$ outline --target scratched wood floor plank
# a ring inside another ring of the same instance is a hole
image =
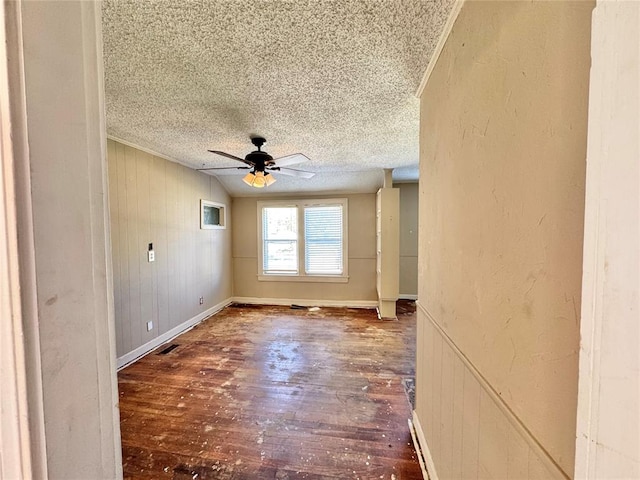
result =
[[[179,345],[165,356],[160,354],[165,345],[119,372],[120,404],[124,477],[130,479],[233,479],[388,479],[403,480],[422,479],[420,467],[412,445],[407,423],[412,411],[403,385],[403,379],[414,377],[415,351],[415,308],[412,302],[399,302],[398,321],[379,321],[372,309],[323,308],[315,312],[272,306],[230,306],[169,343]]]

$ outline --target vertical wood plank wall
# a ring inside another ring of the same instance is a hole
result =
[[[116,331],[117,355],[119,359],[164,334],[229,300],[232,295],[230,197],[215,178],[115,141],[108,139],[108,158]],[[218,230],[200,230],[200,199],[209,200],[225,204],[227,208],[227,228]],[[153,243],[155,262],[147,262],[148,243]],[[147,321],[153,321],[153,330],[147,331]],[[201,296],[205,304],[198,304]]]
[[[431,467],[440,479],[572,478],[574,471],[585,180],[592,2],[559,2],[465,2],[421,96],[418,295],[418,353],[415,418],[418,434],[430,454]]]
[[[420,304],[417,313],[418,368],[417,399],[419,406],[414,414],[421,444],[429,449],[430,461],[440,479],[519,479],[544,480],[568,478],[532,435],[528,432],[477,370],[463,355],[437,325],[427,311]]]

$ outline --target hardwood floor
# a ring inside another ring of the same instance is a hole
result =
[[[159,353],[169,346],[164,345],[119,373],[120,403],[124,474],[129,479],[310,479],[337,478],[384,479],[423,479],[407,424],[412,412],[403,385],[404,379],[413,377],[415,358],[415,308],[405,301],[399,308],[398,321],[379,321],[374,310],[337,308],[323,308],[318,311],[271,306],[231,306],[171,342],[179,346],[165,354]]]

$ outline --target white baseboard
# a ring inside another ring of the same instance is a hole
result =
[[[426,465],[426,469],[430,480],[439,480],[435,467],[434,461],[429,449],[424,433],[417,414],[415,410],[414,410],[412,415],[412,419],[414,430],[418,438],[419,447],[422,452]]]
[[[419,441],[417,440],[415,427],[411,419],[407,419],[412,439],[416,453],[417,454],[422,473],[423,480],[430,480],[425,464],[424,458]]]
[[[221,310],[233,302],[232,298],[228,298],[168,331],[130,352],[122,356],[117,358],[117,369],[119,370],[132,363],[156,348],[188,330],[204,320],[205,319]]]
[[[404,294],[400,293],[399,295],[399,299],[408,300],[416,300],[418,299],[418,295],[416,294]]]
[[[354,300],[329,300],[307,299],[270,298],[254,297],[233,297],[232,299],[234,303],[238,303],[266,305],[281,305],[285,306],[292,305],[297,305],[309,307],[315,306],[322,307],[337,307],[360,308],[375,308],[378,304],[378,302],[374,300],[370,301]]]

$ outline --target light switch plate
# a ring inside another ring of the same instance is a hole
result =
[[[149,250],[148,253],[148,262],[153,262],[155,259],[155,252],[153,250]]]
[[[153,321],[148,321],[147,324],[147,331],[151,331],[153,328]]]

